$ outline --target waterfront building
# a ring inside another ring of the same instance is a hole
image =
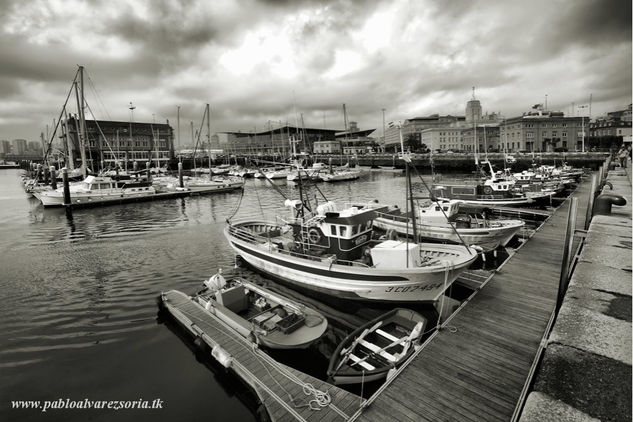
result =
[[[436,128],[428,128],[421,131],[421,144],[426,145],[427,148],[435,152],[453,151],[454,152],[463,150],[462,128],[458,127],[438,127]]]
[[[499,128],[499,149],[503,151],[506,147],[508,152],[520,151],[527,152],[548,152],[559,148],[571,151],[582,151],[582,128],[583,120],[588,129],[589,121],[588,117],[566,117],[563,112],[555,111],[545,111],[539,106],[537,110],[525,113],[521,116],[509,118],[501,122]]]
[[[477,123],[481,121],[482,113],[482,108],[479,100],[475,98],[474,91],[473,87],[473,94],[472,99],[467,102],[465,113],[465,121],[467,125],[472,125]]]
[[[334,141],[318,141],[314,142],[313,146],[313,150],[314,154],[339,154],[342,152],[341,147],[341,143],[338,139]]]
[[[295,149],[297,153],[301,152],[312,153],[314,142],[332,141],[336,141],[336,134],[342,131],[334,129],[304,128],[288,125],[281,125],[281,126],[267,130],[256,132],[218,132],[219,147],[226,153],[242,155],[252,155],[256,154],[269,155],[287,155],[291,153],[292,147],[290,143],[290,139],[296,139]]]
[[[426,117],[417,117],[405,120],[402,126],[402,135],[406,144],[409,139],[418,145],[422,145],[422,131],[429,128],[449,128],[462,127],[465,122],[465,116],[458,116],[433,114]],[[385,150],[394,151],[400,148],[400,133],[398,125],[393,122],[390,122],[385,132]]]
[[[1,140],[0,143],[0,152],[4,154],[10,154],[11,152],[11,144],[9,141],[5,140]]]
[[[335,133],[336,138],[340,143],[343,154],[363,154],[372,152],[378,149],[378,143],[373,139],[368,136],[376,130],[374,129],[360,130],[355,122],[350,122],[350,128],[346,131]]]
[[[26,153],[27,149],[27,141],[24,139],[16,139],[12,141],[12,150],[13,154],[18,155],[23,155]]]
[[[481,123],[471,127],[466,127],[462,129],[462,150],[468,152],[478,152],[482,153],[488,151],[496,151],[500,150],[500,130],[499,123]]]
[[[122,167],[127,167],[128,163],[135,161],[144,163],[150,161],[154,166],[161,167],[174,158],[173,130],[168,121],[164,124],[156,123],[132,122],[93,120],[86,120],[87,142],[84,143],[86,152],[87,166],[94,170],[111,167],[117,162]],[[79,121],[75,117],[71,117],[62,123],[65,129],[62,136],[66,151],[70,151],[75,163],[80,162],[80,149],[78,125]]]
[[[623,142],[630,143],[632,135],[631,110],[631,104],[627,109],[618,111],[610,112],[605,116],[597,118],[589,124],[589,133],[591,145],[601,147],[610,147],[610,144]]]

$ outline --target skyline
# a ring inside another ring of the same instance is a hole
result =
[[[130,101],[135,106],[134,121],[163,123],[167,118],[176,131],[176,113],[180,105],[181,143],[188,139],[190,120],[197,128],[207,102],[211,107],[211,132],[262,130],[271,121],[295,124],[302,113],[306,127],[344,128],[342,106],[345,102],[349,121],[356,121],[361,129],[376,128],[375,136],[382,135],[382,108],[387,122],[434,114],[463,115],[474,85],[484,112],[499,112],[507,117],[519,116],[535,104],[548,102],[548,109],[573,114],[592,97],[592,117],[625,107],[631,102],[631,2],[618,0],[508,2],[410,1],[218,1],[210,5],[203,1],[85,2],[0,0],[3,64],[0,68],[0,139],[37,139],[59,114],[78,64],[87,69],[86,98],[97,120],[130,120]],[[99,96],[90,89],[93,82]]]

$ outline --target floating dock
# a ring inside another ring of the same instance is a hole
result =
[[[406,422],[449,420],[470,421],[508,421],[517,419],[541,353],[544,337],[548,333],[555,314],[570,199],[567,199],[517,252],[461,306],[423,346],[397,375],[378,390],[365,404],[365,408],[354,415],[353,420],[383,422],[390,419]],[[591,184],[584,180],[570,196],[578,198],[577,227],[583,227]]]
[[[347,421],[360,407],[364,401],[358,396],[275,361],[253,343],[238,335],[227,325],[186,298],[167,292],[164,296],[164,304],[171,315],[200,342],[204,342],[215,359],[226,367],[231,369],[243,380],[251,386],[265,407],[272,421]]]

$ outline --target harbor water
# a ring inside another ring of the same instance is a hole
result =
[[[95,421],[151,419],[157,421],[186,420],[255,420],[257,404],[240,381],[213,363],[197,361],[188,342],[173,325],[159,321],[155,300],[162,290],[177,289],[191,294],[219,268],[231,269],[236,260],[222,233],[226,220],[237,208],[241,192],[75,210],[70,217],[63,209],[44,209],[38,201],[24,192],[19,181],[20,170],[5,170],[0,173],[0,315],[0,369],[4,380],[0,386],[0,420]],[[382,203],[404,205],[405,178],[401,173],[366,171],[358,181],[320,185],[309,189],[309,196],[341,201],[378,199]],[[283,208],[283,197],[264,180],[249,179],[236,217],[287,216],[289,211]],[[59,399],[109,401],[161,401],[162,409],[128,409],[114,410],[50,409],[44,413],[39,410],[11,409],[11,401],[55,401]],[[285,196],[298,196],[298,186],[283,181],[275,182]],[[309,356],[285,355],[303,371],[309,365]],[[376,315],[366,312],[366,319]]]

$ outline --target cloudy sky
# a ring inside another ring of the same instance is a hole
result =
[[[482,0],[290,1],[238,0],[136,0],[132,1],[0,0],[0,139],[35,139],[59,114],[79,63],[87,69],[86,98],[97,119],[130,120],[129,102],[134,102],[134,121],[170,120],[175,129],[177,105],[181,110],[181,138],[189,138],[189,122],[200,123],[205,103],[210,103],[212,131],[262,130],[271,122],[293,122],[301,113],[307,127],[343,127],[342,103],[346,103],[349,120],[358,122],[361,128],[377,128],[376,137],[382,133],[382,108],[388,121],[438,113],[462,115],[473,85],[485,111],[497,111],[507,116],[517,115],[547,98],[549,108],[572,113],[572,104],[588,104],[592,94],[592,116],[624,107],[631,102],[631,0]]]

